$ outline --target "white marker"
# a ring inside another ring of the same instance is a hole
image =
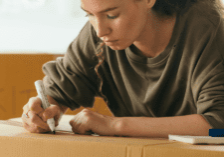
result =
[[[49,102],[46,94],[44,85],[42,81],[40,80],[39,80],[35,82],[35,85],[38,95],[42,102],[42,108],[45,109],[49,107],[50,105],[50,103]],[[48,124],[52,132],[55,133],[55,123],[54,118],[49,119],[47,120],[47,124]]]

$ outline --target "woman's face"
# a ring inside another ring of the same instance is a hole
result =
[[[94,28],[97,33],[97,36],[101,38],[105,43],[106,45],[115,50],[121,50],[126,48],[131,45],[135,41],[139,40],[140,36],[144,33],[144,31],[147,21],[147,7],[145,4],[145,0],[140,1],[136,2],[133,0],[81,0],[81,5],[82,9],[86,11],[88,17],[90,22]]]

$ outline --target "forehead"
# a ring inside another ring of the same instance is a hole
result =
[[[105,9],[113,7],[120,7],[129,1],[131,0],[81,0],[81,6],[82,8],[91,12],[97,12],[102,10]]]

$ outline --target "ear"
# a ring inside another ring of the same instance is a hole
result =
[[[146,0],[147,6],[147,7],[151,9],[153,7],[157,0]]]

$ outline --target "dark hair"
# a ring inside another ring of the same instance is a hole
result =
[[[103,62],[105,58],[104,59],[103,52],[103,48],[105,44],[104,42],[100,42],[99,41],[97,50],[96,55],[98,62],[99,63],[95,66],[94,71],[95,71],[100,82],[99,84],[98,91],[100,95],[104,100],[108,106],[108,101],[106,96],[102,93],[103,79],[99,72],[98,73],[99,68]]]
[[[193,4],[200,1],[207,4],[209,7],[214,8],[220,11],[221,14],[223,9],[222,2],[219,0],[156,0],[156,2],[153,7],[152,9],[156,12],[162,15],[166,15],[171,16],[176,13],[177,13],[182,10],[189,7]]]

